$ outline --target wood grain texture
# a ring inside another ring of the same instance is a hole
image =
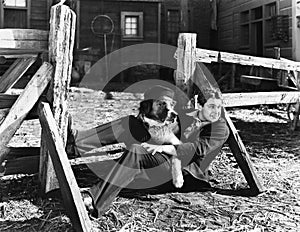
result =
[[[50,64],[45,62],[39,69],[29,82],[24,90],[20,95],[12,107],[0,126],[0,164],[4,160],[7,154],[6,146],[19,127],[30,111],[34,106],[37,102],[39,98],[44,91],[51,80],[53,68]]]
[[[59,182],[64,205],[66,210],[72,221],[74,229],[77,231],[90,232],[92,228],[92,225],[82,200],[80,190],[78,186],[66,153],[64,143],[61,137],[56,121],[53,116],[52,112],[48,103],[41,103],[39,107],[39,117],[41,125],[43,129],[46,143],[49,153],[54,164],[54,168]]]

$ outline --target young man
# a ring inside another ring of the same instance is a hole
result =
[[[206,181],[204,173],[211,162],[219,152],[229,135],[229,130],[224,119],[221,118],[222,99],[219,91],[210,89],[200,93],[199,99],[200,109],[196,111],[192,112],[188,115],[184,114],[180,117],[182,136],[183,142],[175,146],[171,145],[155,145],[146,143],[138,144],[134,144],[124,153],[104,179],[89,189],[88,193],[91,198],[85,198],[85,203],[88,208],[94,211],[94,216],[99,216],[106,212],[111,204],[122,188],[138,188],[139,186],[130,185],[137,179],[145,181],[139,183],[145,184],[143,188],[158,186],[167,186],[168,191],[177,190],[172,184],[170,156],[175,155],[182,161],[184,182],[180,191],[191,191],[200,190],[204,187],[211,187]],[[165,91],[156,91],[153,95],[150,89],[146,95],[160,99],[171,100],[167,98],[173,95],[171,94],[164,98]]]

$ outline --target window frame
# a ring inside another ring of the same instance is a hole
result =
[[[180,13],[180,8],[176,7],[170,7],[166,9],[165,12],[166,17],[165,24],[166,31],[165,36],[165,40],[168,44],[169,39],[169,35],[172,34],[174,34],[174,31],[170,31],[169,28],[170,30],[169,25],[169,23],[173,21],[169,21],[168,13],[172,11],[175,11],[179,13],[179,22],[178,27],[179,29],[177,33],[177,37],[176,42],[178,38],[178,37],[180,30],[180,26],[181,20],[180,22],[181,18]],[[177,45],[177,41],[176,43],[176,44],[173,45]]]
[[[267,23],[270,19],[271,17],[267,15],[267,7],[273,5],[274,3],[276,8],[275,11],[276,15],[279,15],[279,4],[278,0],[267,0],[261,4],[251,5],[247,5],[240,8],[238,12],[239,16],[239,50],[252,49],[251,34],[251,32],[253,28],[255,23],[259,23],[260,22],[262,23],[263,33],[262,37],[263,41],[263,54],[265,54],[265,52],[266,48],[271,47],[278,46],[278,42],[274,41],[271,42],[267,40],[266,30],[267,28]],[[242,28],[248,28],[248,33],[249,35],[247,44],[242,41],[243,38],[242,33]],[[262,12],[261,18],[253,18],[253,14],[255,10],[259,8],[260,6],[262,10],[261,14]],[[248,15],[248,19],[243,18],[243,14]]]
[[[4,12],[6,9],[17,10],[22,10],[26,11],[26,17],[27,21],[26,24],[26,28],[23,29],[30,28],[30,24],[31,6],[31,0],[24,0],[26,1],[26,5],[25,7],[13,6],[5,6],[3,1],[1,0],[0,1],[0,28],[4,28]]]
[[[122,11],[121,11],[121,28],[122,40],[126,40],[130,41],[135,40],[143,40],[144,38],[144,34],[143,29],[144,31],[143,23],[144,25],[144,19],[143,12]],[[126,30],[125,23],[125,18],[127,17],[137,17],[138,19],[138,34],[136,35],[125,35],[125,28]]]

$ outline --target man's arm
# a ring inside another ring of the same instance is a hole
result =
[[[179,158],[183,158],[185,156],[190,156],[197,155],[203,157],[204,157],[209,153],[221,147],[226,141],[229,135],[229,129],[227,125],[226,124],[225,120],[221,120],[215,123],[205,126],[200,133],[199,137],[194,141],[183,143],[177,146],[177,155]]]

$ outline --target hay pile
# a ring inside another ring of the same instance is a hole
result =
[[[249,231],[253,232],[268,231],[300,231],[300,132],[288,132],[287,120],[284,109],[234,109],[229,112],[237,127],[250,155],[259,178],[266,191],[255,197],[247,196],[234,196],[239,190],[247,188],[247,184],[228,147],[224,147],[221,153],[210,167],[210,181],[213,187],[230,190],[231,195],[221,194],[214,192],[188,193],[146,194],[125,195],[116,199],[107,214],[97,219],[92,217],[92,221],[95,231],[229,231]],[[58,196],[44,199],[40,197],[37,176],[16,175],[0,178],[0,231],[74,231]],[[75,89],[72,94],[71,108],[75,113],[74,119],[76,127],[94,126],[98,123],[103,123],[121,117],[120,112],[127,114],[136,112],[141,95],[134,95],[126,93],[113,93],[114,100],[107,101],[103,100],[102,92]],[[24,135],[14,139],[24,145]],[[22,131],[23,135],[31,132]],[[31,141],[31,136],[26,142]],[[92,115],[88,119],[86,115]]]

